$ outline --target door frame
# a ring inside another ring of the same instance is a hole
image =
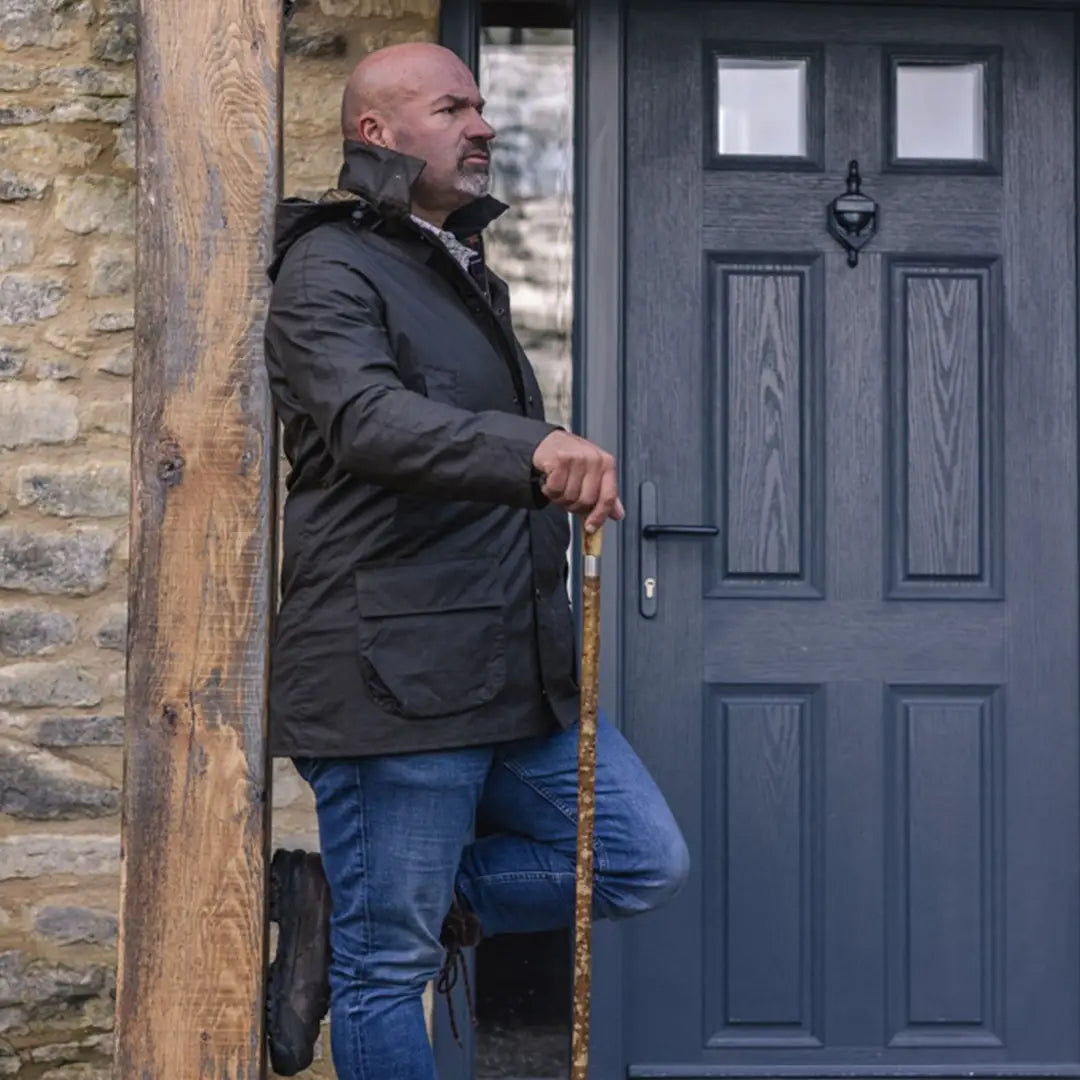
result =
[[[575,92],[573,430],[607,448],[622,463],[624,446],[623,351],[624,330],[625,230],[624,200],[627,175],[623,141],[626,14],[632,0],[577,0],[575,35]],[[624,574],[633,572],[636,555],[635,525],[638,511],[635,492],[623,491],[627,521],[607,531],[601,589],[600,702],[618,726],[624,713]],[[623,1043],[622,937],[619,926],[601,922],[595,927],[590,1070],[599,1080],[617,1080],[628,1075]],[[816,1070],[811,1068],[672,1071],[671,1076],[784,1076],[805,1079],[870,1076],[926,1076],[941,1080],[971,1076],[971,1069],[850,1069],[833,1067]],[[476,71],[482,0],[441,0],[439,37]],[[921,0],[901,6],[987,10],[1023,8],[1080,12],[1080,0]],[[1080,18],[1076,27],[1074,74],[1077,124],[1074,198],[1080,207]],[[899,7],[902,0],[766,0],[774,2]],[[1076,363],[1080,374],[1080,277],[1077,273]],[[977,1076],[1022,1076],[1020,1069],[978,1070]],[[1080,1067],[1037,1075],[1080,1078]],[[1078,212],[1074,243],[1080,267],[1080,216]],[[465,1080],[472,1073],[447,1071],[447,1080]],[[1076,423],[1080,431],[1080,398]],[[580,557],[571,568],[576,576]],[[575,556],[581,556],[575,535]]]

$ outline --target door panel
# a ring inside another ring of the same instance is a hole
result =
[[[679,1],[631,3],[627,13],[625,462],[629,490],[655,483],[660,522],[716,525],[717,536],[652,540],[656,582],[647,589],[638,568],[643,543],[628,536],[626,730],[671,799],[695,856],[692,882],[672,905],[625,927],[625,1057],[633,1076],[700,1076],[790,1069],[880,1072],[1080,1072],[1080,945],[1077,590],[1074,25],[1066,13]],[[853,159],[879,211],[879,229],[853,267],[825,224]],[[937,147],[953,159],[895,160],[896,100],[905,108],[899,150]],[[777,109],[811,95],[802,118],[769,116],[754,94],[775,87]],[[721,125],[725,146],[751,154],[717,159]],[[761,146],[783,147],[786,157],[753,156]]]

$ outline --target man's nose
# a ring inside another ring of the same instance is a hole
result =
[[[495,139],[496,135],[496,131],[492,125],[480,114],[474,113],[466,130],[465,134],[467,138],[476,140],[491,141]]]

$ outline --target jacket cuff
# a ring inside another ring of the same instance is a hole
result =
[[[563,430],[560,425],[529,418],[522,418],[531,430],[525,441],[526,458],[528,469],[527,477],[529,500],[532,508],[543,509],[549,505],[550,501],[543,493],[542,488],[546,476],[532,464],[537,447],[553,432]]]
[[[549,505],[550,501],[547,496],[543,493],[542,489],[546,476],[534,467],[532,467],[530,481],[534,504],[536,509],[544,509]]]

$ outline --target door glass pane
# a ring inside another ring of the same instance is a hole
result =
[[[803,157],[807,155],[807,61],[803,59],[767,59],[719,56],[717,60],[718,152],[722,155]]]
[[[896,157],[900,159],[981,160],[985,158],[985,64],[977,63],[898,63],[895,70]]]
[[[530,3],[483,3],[478,82],[487,103],[485,114],[497,131],[492,160],[492,193],[511,208],[485,231],[486,253],[492,269],[509,283],[514,328],[537,374],[548,419],[571,429],[573,366],[574,116],[575,39],[571,4],[534,1]],[[475,953],[475,997],[477,1022],[474,1063],[467,1074],[479,1080],[559,1080],[569,1075],[572,946],[568,929],[545,932],[497,935],[481,942]],[[480,819],[476,825],[479,839],[501,830],[498,823]]]
[[[509,283],[515,330],[535,370],[542,391],[548,419],[570,429],[572,396],[574,41],[569,26],[483,26],[480,46],[479,83],[487,102],[485,114],[497,131],[492,160],[492,193],[511,207],[485,231],[487,256],[494,270]]]

